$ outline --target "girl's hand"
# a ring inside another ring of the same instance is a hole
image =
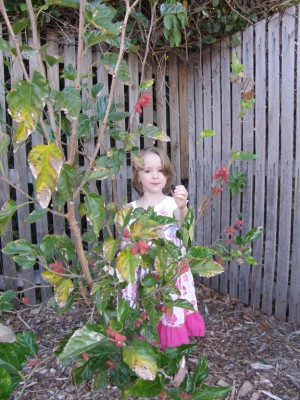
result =
[[[181,210],[185,209],[187,205],[188,193],[186,189],[183,185],[177,185],[173,191],[173,196],[177,205],[179,210]]]

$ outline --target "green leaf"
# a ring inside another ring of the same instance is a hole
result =
[[[132,254],[130,245],[126,247],[126,248],[119,253],[116,259],[116,267],[120,277],[128,283],[134,284],[135,280],[135,271],[141,259],[139,254]]]
[[[65,69],[64,67],[63,74],[62,73],[61,78],[68,80],[75,81],[76,77],[76,69],[72,64],[68,64],[68,65]]]
[[[261,226],[259,227],[255,227],[253,228],[243,236],[243,240],[245,244],[251,242],[260,238],[261,236],[262,231],[262,227]]]
[[[54,67],[53,66],[58,64],[63,60],[63,56],[54,56],[47,54],[45,54],[43,58],[50,67]]]
[[[106,5],[102,3],[98,4],[96,1],[92,3],[87,3],[85,8],[86,10],[86,17],[91,25],[92,25],[104,34],[116,36],[120,34],[121,28],[121,23],[119,22],[113,23],[112,21],[116,13],[115,9]]]
[[[64,307],[67,303],[68,298],[74,289],[74,285],[72,279],[67,279],[61,278],[55,286],[54,291],[54,297],[59,307]]]
[[[154,381],[145,380],[141,378],[138,378],[136,382],[134,384],[127,392],[133,396],[140,398],[159,396],[163,390],[163,386],[158,376]]]
[[[106,389],[108,385],[109,382],[108,381],[107,372],[105,371],[99,371],[95,376],[93,382],[92,390],[97,391],[101,390],[102,389]]]
[[[34,71],[31,82],[20,80],[14,83],[13,88],[8,94],[7,97],[9,111],[13,119],[20,123],[20,124],[16,131],[14,141],[17,143],[21,143],[26,140],[30,133],[35,129],[36,123],[43,107],[43,102],[49,93],[48,84],[44,77],[38,72]]]
[[[75,246],[73,242],[70,237],[65,234],[61,236],[60,235],[59,240],[57,246],[57,251],[59,256],[67,261],[67,262],[75,258],[76,253],[75,250]]]
[[[16,342],[20,347],[25,355],[31,357],[37,355],[38,351],[38,347],[35,338],[34,334],[31,332],[23,332],[16,335]]]
[[[49,143],[48,145],[42,144],[36,145],[30,152],[28,156],[28,161],[31,171],[33,175],[36,180],[35,184],[35,188],[37,195],[37,199],[42,208],[47,208],[48,205],[51,199],[51,193],[56,187],[61,169],[63,164],[62,158],[62,154],[58,148],[54,143]]]
[[[0,236],[4,236],[6,232],[8,224],[16,211],[18,207],[16,202],[13,200],[8,200],[3,206],[1,209],[0,214]]]
[[[218,263],[213,260],[205,260],[199,261],[194,259],[191,263],[191,269],[192,273],[196,273],[200,275],[201,276],[208,278],[212,277],[224,272],[224,268]]]
[[[49,257],[53,258],[56,249],[60,240],[60,236],[56,235],[52,235],[48,234],[43,237],[40,244],[40,249],[42,253],[43,253],[45,257]]]
[[[132,342],[130,347],[123,347],[123,360],[136,374],[138,376],[144,380],[154,381],[156,376],[157,368],[157,364],[156,357],[155,353],[150,344],[142,340],[137,339]]]
[[[149,22],[148,20],[142,13],[131,11],[130,16],[134,19],[140,22],[143,27],[146,28],[148,26]]]
[[[33,223],[46,216],[48,211],[46,209],[40,208],[38,208],[36,209],[26,217],[25,221],[29,223]]]
[[[142,135],[146,137],[149,137],[153,139],[158,140],[165,142],[166,142],[170,141],[170,137],[165,133],[163,132],[158,128],[157,127],[150,124],[147,124],[143,123],[145,124],[140,124],[138,127],[138,134]]]
[[[3,311],[8,311],[13,309],[13,307],[12,300],[16,300],[17,298],[16,292],[12,290],[9,290],[0,294],[0,313]],[[0,386],[1,388],[1,384]]]
[[[12,26],[13,30],[16,35],[22,31],[26,28],[31,26],[30,19],[28,18],[24,18],[17,20]]]
[[[99,96],[104,86],[103,83],[98,83],[94,85],[93,86],[91,92],[93,99],[96,100]]]
[[[154,79],[149,79],[151,80],[148,80],[141,82],[138,88],[139,92],[143,93],[144,92],[149,89],[149,88],[153,86],[154,82]]]
[[[58,355],[58,361],[62,362],[63,366],[67,366],[70,362],[83,353],[97,346],[105,337],[102,333],[98,332],[93,325],[87,324],[81,328],[77,329],[68,340],[63,349]]]
[[[106,154],[108,155],[103,155],[97,158],[95,161],[96,166],[99,167],[105,168],[109,170],[109,176],[113,177],[117,175],[121,167],[126,159],[126,152],[122,149],[110,148],[110,151]]]
[[[213,136],[217,134],[217,131],[213,130],[202,130],[200,134],[201,139],[202,138],[209,137]]]
[[[109,262],[111,262],[115,257],[116,252],[118,248],[118,244],[119,244],[118,240],[113,238],[108,238],[110,239],[105,240],[103,244],[103,255],[105,259]]]
[[[118,303],[117,314],[117,321],[122,323],[123,325],[129,313],[130,309],[128,304],[126,300],[125,299],[121,299]]]
[[[251,152],[239,151],[233,151],[231,155],[230,160],[235,161],[244,161],[253,160],[257,158],[257,155]]]
[[[0,154],[1,154],[7,151],[8,147],[10,143],[10,137],[5,133],[0,133]]]
[[[11,53],[9,52],[11,52],[12,46],[10,42],[8,41],[7,41],[1,37],[0,38],[0,50],[3,51]]]
[[[232,75],[231,80],[233,82],[239,79],[244,68],[244,65],[238,62],[236,51],[233,51],[232,56],[231,71]]]
[[[213,7],[217,7],[219,4],[220,0],[212,0],[212,5]]]
[[[216,251],[211,248],[207,247],[199,246],[194,246],[190,248],[188,255],[196,259],[204,259],[212,257],[215,253],[216,255]]]
[[[73,197],[73,188],[75,180],[76,180],[77,172],[74,166],[68,164],[64,164],[61,170],[57,185],[58,190],[60,194],[65,201],[71,200]]]
[[[200,360],[194,370],[192,377],[192,391],[191,389],[192,393],[197,387],[198,386],[202,385],[203,381],[207,378],[208,374],[208,370],[206,358],[205,356],[202,356]]]
[[[171,400],[182,400],[182,398],[179,393],[179,389],[174,387],[170,387],[172,388],[167,388],[166,392],[168,396]]]
[[[101,228],[102,228],[105,216],[105,205],[104,198],[96,193],[92,193],[85,196],[86,215],[88,220],[92,226],[93,230],[96,235],[98,235]]]
[[[71,86],[66,86],[62,92],[56,91],[52,92],[52,96],[55,102],[56,109],[62,110],[71,118],[76,118],[78,117],[82,107],[82,100],[79,91],[75,87]]]
[[[192,398],[194,400],[210,400],[222,398],[231,392],[232,387],[215,386],[211,386],[205,385],[203,384],[199,390],[194,391]]]
[[[254,257],[250,256],[246,256],[245,258],[246,262],[247,262],[251,265],[258,265],[258,264]]]
[[[16,373],[15,375],[17,379],[15,383],[13,384],[10,374],[2,367],[0,367],[0,398],[3,400],[8,400],[21,379],[19,378]]]
[[[46,5],[55,5],[63,7],[68,7],[76,9],[79,9],[80,1],[78,0],[46,0]]]
[[[118,54],[112,53],[107,52],[107,53],[101,55],[99,60],[102,65],[107,69],[110,74],[114,74],[118,58]],[[125,61],[121,60],[117,74],[117,79],[122,83],[126,85],[132,85],[132,81],[131,79],[129,70],[127,65]]]

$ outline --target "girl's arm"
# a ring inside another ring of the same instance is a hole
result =
[[[181,226],[188,211],[187,204],[188,193],[186,189],[183,185],[179,185],[177,186],[176,186],[173,192],[173,196],[178,207],[174,212],[174,216],[180,223]]]

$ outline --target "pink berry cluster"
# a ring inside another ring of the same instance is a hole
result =
[[[138,113],[142,113],[142,109],[143,107],[147,107],[150,103],[152,99],[152,96],[149,94],[142,94],[140,98],[137,101],[134,107],[135,109]]]
[[[106,332],[115,343],[115,346],[118,347],[122,347],[124,342],[126,341],[126,336],[120,334],[116,332],[112,331],[111,327],[108,327],[106,330]]]
[[[215,173],[213,177],[214,180],[219,181],[229,182],[229,175],[230,173],[228,169],[223,165],[221,165],[220,169],[215,171]],[[222,190],[221,184],[220,183],[218,184],[217,182],[216,186],[213,186],[211,190],[211,191],[214,196],[217,196]]]

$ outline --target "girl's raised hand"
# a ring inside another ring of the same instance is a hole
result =
[[[183,185],[178,185],[172,190],[173,196],[179,209],[184,209],[186,206],[188,197],[188,193],[186,189]]]

